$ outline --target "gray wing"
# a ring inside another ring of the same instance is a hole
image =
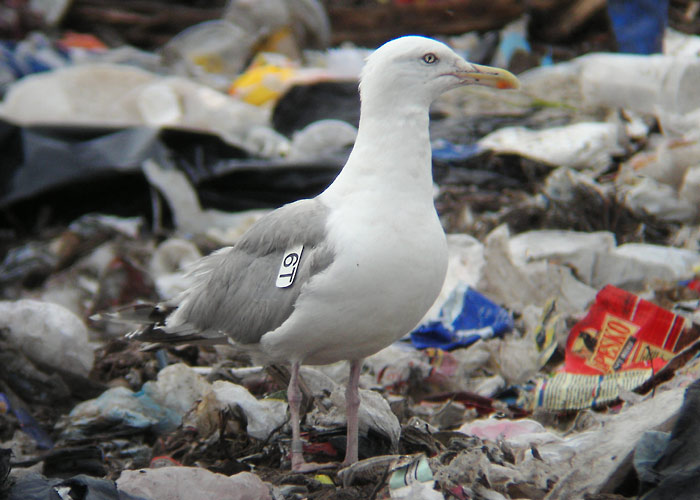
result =
[[[201,260],[191,273],[195,284],[177,298],[178,307],[167,320],[164,331],[186,339],[198,331],[207,339],[224,335],[241,344],[257,343],[262,335],[280,326],[293,312],[295,303],[304,285],[316,274],[327,268],[333,260],[333,250],[326,238],[326,225],[329,209],[317,199],[299,201],[282,207],[267,215],[254,224],[234,246],[220,250]],[[276,283],[285,251],[297,245],[304,246],[292,286],[277,288]]]

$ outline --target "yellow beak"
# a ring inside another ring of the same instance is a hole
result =
[[[519,89],[520,83],[516,76],[504,69],[468,63],[466,68],[450,73],[458,78],[463,85],[469,84],[486,86],[501,89]]]

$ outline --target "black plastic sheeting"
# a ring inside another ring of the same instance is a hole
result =
[[[230,211],[260,208],[274,208],[298,199],[315,196],[331,183],[343,165],[347,155],[318,159],[304,164],[250,157],[245,151],[226,143],[214,135],[179,129],[157,129],[145,127],[111,128],[65,126],[22,127],[0,121],[0,147],[3,153],[0,159],[0,228],[34,227],[39,221],[44,225],[68,222],[88,212],[104,212],[124,216],[148,214],[151,210],[150,187],[141,172],[141,165],[149,158],[185,172],[198,193],[202,207]],[[275,108],[272,122],[277,131],[288,136],[317,120],[335,118],[357,125],[360,111],[357,82],[321,82],[308,85],[295,86],[282,97]]]
[[[175,129],[128,128],[120,129],[76,127],[21,127],[0,121],[0,146],[4,154],[0,158],[0,228],[32,227],[40,218],[44,224],[68,222],[88,212],[104,212],[125,216],[149,214],[152,206],[150,188],[141,171],[142,162],[150,158],[186,173],[198,193],[202,207],[231,211],[237,211],[255,208],[274,208],[303,197],[311,197],[321,192],[335,177],[344,163],[345,157],[326,159],[306,164],[252,158],[242,150],[226,143],[214,135]]]
[[[290,137],[294,131],[300,130],[317,120],[326,119],[336,119],[345,121],[357,127],[359,123],[360,111],[360,101],[357,82],[321,82],[294,86],[283,95],[275,106],[272,118],[274,129]]]
[[[11,486],[7,495],[7,500],[64,500],[68,497],[72,500],[149,500],[142,497],[137,497],[118,490],[114,481],[83,475],[78,475],[69,479],[50,479],[37,473],[27,473],[16,479]],[[62,490],[62,495],[58,493],[58,488]]]
[[[10,462],[12,454],[12,451],[9,449],[0,448],[0,498],[2,498],[3,492],[7,490],[9,486],[9,476],[11,469]]]
[[[684,401],[680,414],[671,432],[668,444],[652,469],[653,480],[642,485],[641,500],[695,500],[700,498],[700,435],[700,380],[695,380],[686,390]]]
[[[94,477],[84,474],[75,475],[66,479],[58,478],[48,478],[41,474],[34,472],[28,472],[20,474],[15,477],[10,477],[12,450],[0,448],[0,498],[7,500],[64,500],[68,499],[75,500],[149,500],[143,498],[130,495],[118,490],[114,481]]]

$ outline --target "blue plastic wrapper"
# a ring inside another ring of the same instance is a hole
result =
[[[31,34],[24,40],[17,42],[6,40],[0,40],[0,81],[7,83],[31,74],[45,71],[70,64],[70,56],[69,52],[55,45],[43,34],[36,32]]]
[[[608,0],[608,12],[617,43],[619,53],[647,54],[662,53],[663,38],[668,19],[669,0]]]
[[[513,329],[513,319],[509,312],[480,293],[465,285],[456,288],[450,295],[441,309],[438,320],[428,322],[421,325],[410,334],[411,340],[416,348],[436,347],[446,350],[467,346],[479,340],[501,335]]]
[[[35,419],[28,413],[22,409],[11,406],[9,399],[4,393],[0,393],[0,415],[5,414],[10,411],[14,414],[18,421],[23,432],[31,437],[36,443],[39,448],[46,449],[51,449],[54,444],[49,435],[43,430]]]
[[[20,423],[22,431],[33,439],[39,448],[44,449],[50,449],[55,445],[49,435],[45,432],[31,415],[22,409],[13,408],[13,412]]]
[[[455,144],[443,139],[434,140],[431,145],[433,158],[444,161],[454,161],[465,160],[476,156],[482,152],[481,148],[476,144]]]
[[[506,30],[502,32],[500,41],[495,58],[497,60],[499,65],[502,64],[506,67],[509,65],[514,54],[518,51],[524,52],[529,54],[532,50],[525,32],[525,27],[523,24],[523,30]]]

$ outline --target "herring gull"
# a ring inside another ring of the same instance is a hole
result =
[[[481,85],[502,89],[518,88],[518,80],[508,71],[469,63],[440,41],[417,36],[407,36],[387,42],[369,56],[360,77],[361,116],[355,144],[346,164],[333,183],[317,197],[288,204],[261,218],[232,246],[217,251],[198,262],[191,271],[192,285],[175,299],[162,304],[149,313],[153,323],[142,325],[129,336],[148,342],[230,342],[265,362],[283,362],[292,365],[288,394],[292,431],[291,470],[304,473],[321,467],[304,461],[300,433],[300,408],[299,369],[302,364],[326,364],[348,359],[351,373],[346,391],[347,447],[343,466],[358,461],[358,382],[362,360],[402,337],[416,326],[440,293],[447,267],[447,241],[434,206],[429,129],[429,107],[442,92],[464,85]]]

